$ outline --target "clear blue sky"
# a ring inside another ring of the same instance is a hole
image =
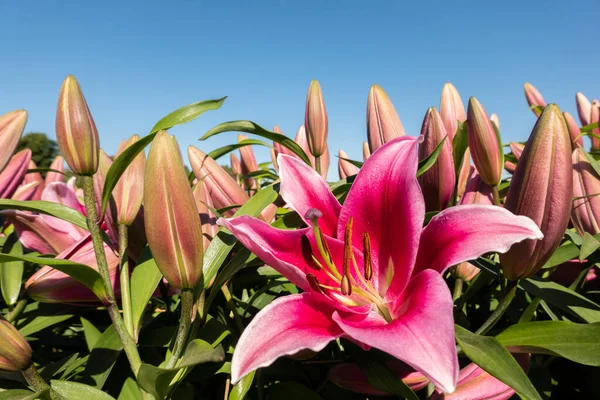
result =
[[[81,84],[101,135],[101,144],[109,154],[116,152],[119,140],[135,133],[146,134],[159,118],[178,107],[199,100],[229,96],[221,110],[209,112],[190,124],[172,129],[185,153],[191,143],[208,151],[237,139],[233,132],[202,142],[196,141],[205,131],[221,122],[247,118],[269,129],[277,124],[291,137],[303,122],[305,96],[311,78],[320,80],[329,114],[329,141],[332,154],[342,147],[352,158],[361,159],[361,143],[366,138],[365,117],[366,100],[370,84],[378,83],[389,93],[409,134],[417,135],[427,107],[438,106],[442,85],[448,80],[457,87],[466,105],[469,96],[476,96],[488,111],[499,114],[504,142],[526,139],[535,120],[524,99],[523,84],[530,80],[549,102],[557,102],[562,109],[575,114],[574,94],[580,90],[591,99],[600,96],[599,57],[596,44],[599,2],[521,1],[517,2],[447,1],[402,2],[398,1],[104,1],[19,1],[0,1],[0,113],[19,108],[27,108],[30,116],[26,131],[43,131],[54,137],[54,121],[58,91],[66,74],[75,74]],[[260,161],[268,161],[268,150],[255,149]],[[334,156],[329,178],[337,176]]]

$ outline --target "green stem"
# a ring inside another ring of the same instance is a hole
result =
[[[177,362],[182,355],[187,345],[188,337],[190,331],[194,301],[193,289],[183,289],[180,296],[181,302],[181,314],[179,322],[179,327],[171,355],[165,368],[169,369],[175,367]]]
[[[37,392],[49,391],[51,399],[56,400],[64,400],[64,397],[57,393],[56,391],[52,390],[50,386],[39,374],[33,363],[30,363],[26,368],[21,371],[25,379],[30,386]]]
[[[83,176],[84,203],[87,215],[87,223],[91,236],[100,275],[101,275],[106,293],[105,305],[109,313],[112,322],[116,330],[123,345],[132,370],[136,377],[141,364],[141,361],[136,344],[132,337],[128,332],[122,319],[115,298],[103,244],[102,235],[99,227],[99,223],[96,206],[96,200],[94,191],[93,178],[90,176]]]
[[[496,185],[492,187],[492,192],[494,204],[497,206],[501,206],[499,191],[498,186]]]
[[[118,231],[119,231],[120,273],[120,284],[122,307],[124,320],[127,331],[131,337],[135,337],[132,310],[131,290],[130,283],[129,263],[128,262],[129,258],[127,253],[128,245],[128,227],[123,224],[119,224]]]
[[[237,327],[241,335],[242,331],[243,333],[244,327],[242,321],[237,311],[230,292],[226,284],[224,285],[223,285],[221,289],[224,296],[227,302],[228,307],[232,313]]]
[[[507,287],[508,290],[501,300],[496,308],[493,312],[488,318],[475,333],[480,335],[484,335],[491,330],[504,314],[513,300],[516,294],[517,288],[517,281],[510,281]]]
[[[316,172],[320,175],[321,173],[321,169],[320,156],[316,156],[315,159],[315,168]]]
[[[7,313],[6,318],[11,323],[15,321],[24,309],[27,303],[27,299],[20,299],[11,310]]]
[[[457,298],[458,300],[462,294],[463,288],[463,280],[459,278],[456,278],[454,286],[453,295],[453,302],[456,302]]]

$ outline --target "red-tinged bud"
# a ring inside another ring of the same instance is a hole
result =
[[[64,159],[60,156],[56,156],[49,168],[58,172],[51,171],[47,172],[45,179],[45,185],[49,185],[50,183],[57,182],[64,182]]]
[[[165,131],[158,131],[149,152],[144,184],[144,219],[148,244],[160,270],[167,280],[174,288],[181,289],[194,288],[202,279],[203,251],[203,238],[198,211],[176,140]]]
[[[591,121],[591,103],[583,93],[578,92],[576,95],[576,104],[579,118],[582,126],[590,125]]]
[[[405,136],[405,130],[392,102],[386,92],[378,85],[373,85],[369,91],[366,116],[367,122],[367,131],[370,154],[375,151],[384,144],[398,137]]]
[[[339,158],[338,163],[338,172],[340,179],[345,179],[350,176],[356,175],[359,170],[355,165],[348,161],[349,157],[343,150],[339,150],[338,155]]]
[[[192,146],[188,147],[188,155],[192,169],[197,179],[203,182],[208,193],[211,198],[216,209],[226,208],[235,205],[241,205],[245,203],[249,197],[237,183],[217,162],[200,150]],[[222,214],[228,217],[233,216],[237,208],[232,208]]]
[[[464,155],[459,174],[457,186],[457,194],[460,199],[463,196],[466,189],[467,182],[471,173],[470,171],[471,167],[471,160],[470,151],[468,147],[467,148]]]
[[[600,123],[600,101],[593,99],[591,106],[590,123]],[[599,126],[591,130],[592,135],[590,135],[591,143],[592,144],[591,149],[593,151],[600,151],[600,126]]]
[[[117,209],[114,194],[110,197],[109,202],[104,214],[101,214],[101,209],[102,195],[106,176],[113,161],[102,149],[99,150],[99,157],[98,168],[93,177],[94,189],[96,200],[97,213],[103,226],[114,244],[118,243],[118,227],[116,221]]]
[[[490,121],[494,123],[497,129],[500,130],[500,123],[498,115],[494,113],[492,113],[492,115],[490,117]]]
[[[241,164],[238,158],[234,153],[230,153],[230,161],[232,172],[235,176],[241,176],[242,172],[241,171]]]
[[[571,212],[571,220],[577,232],[582,236],[587,232],[592,235],[600,233],[600,178],[594,170],[585,155],[583,149],[579,148],[572,153],[573,169],[573,206]]]
[[[563,112],[564,117],[568,128],[574,150],[579,146],[584,146],[583,138],[581,134],[580,128],[572,116],[567,112]]]
[[[524,144],[516,142],[511,142],[509,145],[511,152],[515,158],[516,160],[515,162],[509,161],[505,161],[504,166],[504,167],[509,173],[514,174],[515,169],[517,164],[516,164],[521,156],[522,152],[524,148]]]
[[[32,200],[41,182],[30,182],[19,186],[11,198],[15,200],[24,201]]]
[[[94,175],[98,167],[99,151],[100,147],[98,133],[93,119],[79,84],[73,75],[69,75],[63,83],[59,96],[56,118],[56,135],[59,148],[67,163],[73,172],[78,175]]]
[[[0,171],[2,171],[7,164],[16,149],[26,124],[28,115],[25,110],[15,110],[17,111],[12,111],[0,116],[0,149],[2,149],[0,156]]]
[[[421,130],[424,140],[419,146],[419,159],[422,160],[428,157],[445,138],[445,141],[439,154],[438,158],[431,168],[418,178],[423,194],[427,211],[439,211],[445,209],[451,200],[456,182],[456,178],[452,150],[452,146],[440,115],[435,108],[429,108],[424,118]]]
[[[370,156],[371,154],[369,146],[367,142],[363,142],[363,162],[367,160]]]
[[[25,339],[15,327],[8,321],[2,317],[0,317],[0,342],[3,344],[0,347],[0,370],[5,371],[18,371],[27,367],[31,360],[32,354],[32,350],[31,348]]]
[[[467,119],[463,102],[462,101],[457,89],[449,82],[444,85],[441,96],[440,103],[440,114],[451,144],[458,128],[459,122],[463,122]]]
[[[45,183],[43,178],[40,172],[27,172],[23,179],[23,185],[25,185],[33,182],[37,182],[38,184],[36,188],[35,192],[31,198],[31,200],[40,200],[43,191],[45,187]],[[28,166],[28,170],[34,170],[38,168],[36,164],[31,159]]]
[[[198,212],[200,217],[200,221],[203,235],[203,248],[206,250],[211,241],[218,232],[219,228],[216,223],[216,218],[213,213],[214,205],[212,200],[209,195],[208,191],[202,181],[198,181],[194,187],[193,192]]]
[[[542,95],[533,85],[529,83],[525,83],[524,87],[524,91],[526,99],[533,113],[538,117],[542,114],[540,110],[539,107],[545,107],[546,103]]]
[[[2,172],[0,172],[0,198],[4,198],[7,199],[12,197],[23,180],[29,165],[31,158],[31,150],[26,149],[17,153],[12,157]]]
[[[493,201],[492,188],[481,179],[475,168],[471,166],[470,169],[470,175],[467,183],[465,192],[461,199],[460,204],[474,204],[493,205]]]
[[[497,186],[501,179],[503,164],[503,155],[500,138],[496,133],[483,106],[472,96],[469,101],[468,110],[468,130],[469,146],[474,164],[482,178],[489,186]]]
[[[117,224],[132,225],[139,211],[143,201],[144,179],[144,175],[146,164],[145,152],[141,151],[125,170],[114,189],[113,194],[117,209]],[[139,135],[133,135],[127,142],[122,141],[118,150],[117,156],[140,139]]]
[[[326,152],[327,148],[328,126],[328,120],[327,113],[320,85],[317,80],[313,80],[310,84],[306,100],[305,125],[307,134],[308,146],[311,154],[315,157],[320,157]]]
[[[529,239],[512,246],[508,252],[499,256],[506,277],[512,280],[526,278],[536,273],[552,255],[562,240],[570,216],[573,190],[573,178],[571,152],[571,141],[564,118],[557,105],[549,104],[544,110],[535,125],[515,170],[505,203],[505,208],[517,215],[527,216],[535,222],[544,235],[542,240]]]

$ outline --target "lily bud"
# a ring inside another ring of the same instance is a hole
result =
[[[579,148],[572,153],[573,169],[573,196],[574,198],[571,213],[571,220],[578,234],[583,236],[585,232],[594,235],[600,232],[600,179],[585,156],[583,149]]]
[[[304,125],[300,127],[294,140],[306,153],[311,163],[311,165],[314,169],[316,166],[315,161],[315,157],[310,153],[308,145],[308,141],[306,131]],[[329,166],[330,162],[330,156],[328,147],[327,146],[325,153],[319,158],[321,175],[325,179],[326,179]]]
[[[305,125],[307,133],[308,145],[311,154],[316,157],[322,156],[326,151],[327,147],[328,125],[328,119],[325,105],[320,85],[317,80],[313,80],[310,85],[307,95],[305,117]]]
[[[447,82],[443,88],[440,101],[440,115],[443,121],[451,144],[457,130],[459,122],[463,122],[467,119],[464,106],[460,96],[456,88],[451,83]]]
[[[203,235],[203,248],[206,250],[212,239],[218,232],[219,228],[216,223],[216,218],[210,208],[215,208],[211,198],[202,181],[198,181],[194,187],[193,191],[193,195],[196,202],[197,209],[200,217],[200,221]]]
[[[583,148],[584,144],[580,129],[578,125],[572,116],[567,112],[563,112],[564,117],[568,128],[572,143],[573,149],[576,149],[580,144]]]
[[[600,102],[594,99],[592,102],[591,106],[590,123],[600,122]],[[595,128],[590,132],[594,135],[590,135],[591,143],[592,144],[591,149],[593,151],[600,151],[600,126]]]
[[[500,123],[498,115],[494,113],[492,113],[492,115],[490,117],[490,121],[494,123],[497,129],[500,130]]]
[[[246,175],[250,173],[258,170],[258,165],[253,151],[251,146],[244,146],[239,149],[240,153],[240,157],[241,169],[242,175]],[[256,180],[252,178],[244,178],[244,184],[247,190],[254,189],[258,189]],[[238,135],[238,142],[249,139],[247,135]]]
[[[232,172],[235,176],[241,176],[242,172],[241,171],[241,165],[240,161],[234,153],[230,153],[230,161]]]
[[[160,270],[169,283],[175,288],[180,289],[194,288],[202,279],[203,250],[203,237],[196,203],[187,176],[176,140],[165,131],[158,131],[149,152],[144,185],[144,220],[148,244]]]
[[[31,200],[41,200],[41,195],[45,187],[45,183],[41,173],[37,172],[29,172],[24,176],[23,181],[23,186],[30,183],[37,182],[38,184],[36,188],[35,192],[31,198]],[[37,165],[31,159],[28,166],[28,170],[38,169]]]
[[[145,152],[141,151],[124,172],[114,189],[113,196],[115,200],[117,211],[117,223],[129,226],[133,223],[139,211],[143,201],[144,175],[146,164]],[[127,142],[123,141],[120,144],[117,156],[130,146],[137,142],[141,138],[137,135],[133,135]]]
[[[471,160],[470,151],[468,147],[467,147],[464,154],[462,163],[461,168],[459,172],[457,187],[457,196],[461,199],[464,194],[466,189],[467,182],[471,173]]]
[[[538,117],[541,115],[541,111],[536,107],[545,107],[546,103],[542,95],[533,85],[529,83],[525,83],[524,88],[525,96],[528,103],[533,113]]]
[[[407,135],[399,117],[387,93],[378,85],[373,85],[369,92],[367,106],[367,112],[366,116],[367,122],[367,130],[370,153],[372,153],[384,144],[395,138]]]
[[[516,163],[520,158],[522,153],[525,146],[524,144],[516,142],[510,142],[509,145],[510,149],[516,160],[516,162],[509,161],[505,161],[504,166],[504,167],[509,173],[514,174],[514,172],[516,168]]]
[[[25,149],[15,154],[10,160],[8,164],[0,174],[0,198],[4,198],[6,199],[11,198],[23,180],[31,159],[31,150]]]
[[[0,342],[3,344],[0,347],[0,370],[7,371],[18,371],[27,367],[31,360],[32,354],[32,350],[31,348],[25,339],[15,327],[8,321],[2,317],[0,317]]]
[[[583,93],[578,92],[576,95],[576,102],[578,114],[582,126],[588,125],[592,122],[590,120],[591,114],[591,103]]]
[[[562,240],[570,216],[573,190],[573,178],[571,154],[571,141],[565,121],[558,107],[551,103],[544,110],[535,125],[515,170],[505,203],[505,208],[515,214],[530,217],[540,228],[544,236],[541,240],[528,239],[512,246],[507,253],[501,255],[500,260],[506,277],[512,280],[526,278],[536,273],[552,255]]]
[[[188,155],[192,169],[197,179],[203,183],[214,204],[215,208],[219,209],[243,204],[247,201],[249,197],[230,175],[213,159],[197,148],[190,146],[188,149]],[[230,218],[237,210],[237,208],[227,210],[222,214]]]
[[[349,157],[343,150],[339,150],[338,155],[339,158],[338,163],[338,171],[340,179],[345,179],[350,176],[356,175],[359,170],[355,165],[348,161]]]
[[[371,154],[369,146],[367,142],[363,142],[363,162],[367,160],[370,156]]]
[[[32,199],[41,183],[39,182],[29,182],[31,183],[26,183],[19,186],[11,198],[15,200],[23,201],[27,201]]]
[[[60,156],[56,156],[49,168],[60,172],[55,172],[51,171],[47,172],[45,180],[45,186],[53,182],[63,182],[64,174],[63,175],[64,169],[64,159]]]
[[[15,110],[17,111],[12,111],[0,116],[0,149],[3,149],[0,153],[0,172],[6,166],[17,147],[26,123],[28,115],[25,110]]]
[[[503,164],[503,153],[501,147],[500,139],[496,133],[491,123],[483,106],[472,96],[469,101],[468,110],[468,130],[469,146],[474,163],[482,179],[490,186],[497,186],[501,179]]]
[[[69,75],[64,81],[60,92],[56,117],[56,135],[59,148],[67,163],[73,172],[78,175],[93,175],[98,167],[99,151],[100,147],[97,129],[79,84],[73,75]]]
[[[97,172],[93,175],[94,189],[96,200],[96,207],[99,218],[106,230],[108,235],[116,246],[118,242],[118,227],[116,222],[117,208],[114,193],[110,196],[108,205],[103,215],[101,215],[101,209],[102,195],[106,176],[112,164],[113,160],[100,148],[99,155],[99,162]],[[72,192],[75,192],[74,187]]]
[[[422,124],[421,133],[424,138],[423,142],[419,145],[419,159],[422,160],[429,156],[441,142],[446,139],[439,154],[438,158],[431,168],[418,178],[423,194],[427,212],[444,210],[448,205],[452,197],[456,181],[453,157],[452,152],[452,146],[440,115],[434,107],[428,109]]]

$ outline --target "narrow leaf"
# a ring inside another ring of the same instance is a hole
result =
[[[231,152],[243,147],[251,145],[258,145],[267,147],[271,148],[272,146],[262,141],[254,139],[246,139],[236,143],[232,144],[221,147],[212,151],[207,155],[215,160]]]
[[[80,383],[69,381],[51,380],[51,387],[59,394],[67,400],[79,400],[83,399],[88,400],[114,400],[114,398],[108,394],[91,386]]]
[[[0,264],[0,287],[5,303],[10,306],[16,304],[21,290],[24,267],[24,263],[21,259]],[[2,249],[2,253],[18,256],[23,256],[23,247],[16,234],[13,232],[8,237]]]
[[[91,352],[95,345],[102,335],[102,332],[96,328],[93,324],[86,319],[82,317],[80,317],[81,322],[84,330],[84,335],[88,349]]]
[[[460,122],[455,136],[454,137],[452,145],[453,149],[453,156],[455,168],[455,173],[458,177],[462,166],[465,152],[468,147],[468,140],[467,125],[466,121],[464,122]]]
[[[90,354],[85,370],[85,376],[95,382],[95,387],[101,389],[104,385],[123,348],[121,341],[113,325],[110,325],[102,334],[95,344]]]
[[[73,224],[83,229],[88,230],[86,219],[81,213],[69,207],[62,204],[46,201],[23,201],[7,199],[0,199],[0,210],[15,210],[35,212],[55,217]]]
[[[228,96],[214,100],[208,100],[192,103],[185,106],[181,107],[165,116],[155,124],[150,133],[155,133],[161,130],[167,130],[175,126],[187,123],[197,118],[205,112],[211,110],[215,110],[220,108]]]
[[[600,242],[595,238],[587,232],[584,232],[583,242],[581,245],[579,256],[579,260],[582,261],[586,259],[600,247]]]
[[[436,147],[432,153],[418,163],[418,170],[416,176],[419,177],[429,170],[434,164],[437,160],[445,142],[447,139],[447,135]]]
[[[255,375],[256,371],[253,371],[247,375],[238,382],[233,388],[229,396],[228,400],[243,400],[250,389],[252,385]]]
[[[134,269],[130,279],[132,316],[133,320],[134,332],[139,332],[140,327],[144,312],[162,277],[160,272],[154,259],[152,258],[148,247],[145,247],[138,264]]]

